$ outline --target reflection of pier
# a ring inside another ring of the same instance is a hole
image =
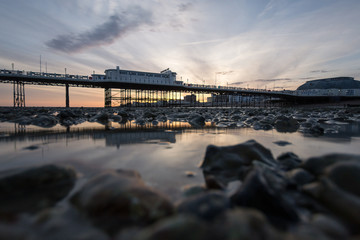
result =
[[[56,142],[62,140],[73,140],[90,139],[99,140],[104,139],[106,146],[114,146],[119,147],[124,144],[133,144],[138,143],[147,144],[162,143],[160,142],[172,143],[176,143],[176,136],[186,132],[213,133],[227,133],[234,132],[239,133],[245,130],[242,128],[217,128],[213,125],[209,123],[202,128],[194,128],[189,124],[185,122],[171,122],[159,122],[157,127],[150,123],[139,125],[132,122],[127,122],[126,124],[112,123],[104,125],[93,123],[88,126],[80,126],[64,127],[58,126],[50,129],[14,124],[12,129],[0,132],[0,142],[18,142],[29,141]],[[351,141],[352,137],[360,138],[360,121],[342,125],[334,125],[339,128],[337,133],[332,132],[326,133],[320,139],[327,141]],[[312,135],[304,134],[305,137],[312,137]]]
[[[116,146],[118,147],[123,144],[127,144],[142,143],[151,144],[160,142],[175,143],[177,134],[181,134],[186,129],[192,129],[191,125],[185,122],[168,122],[160,122],[155,126],[151,123],[147,123],[143,125],[139,125],[133,122],[128,122],[124,124],[110,122],[106,125],[101,125],[96,123],[92,123],[88,126],[78,127],[79,126],[65,127],[59,126],[49,129],[31,126],[26,127],[25,125],[14,124],[14,128],[2,132],[2,136],[0,138],[0,142],[23,141],[42,141],[46,142],[51,141],[56,141],[70,139],[95,139],[93,140],[105,139],[106,146]],[[204,127],[207,128],[212,128],[211,124]]]

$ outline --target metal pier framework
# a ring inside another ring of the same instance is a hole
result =
[[[120,107],[124,106],[129,107],[252,107],[287,106],[302,103],[310,103],[327,102],[345,100],[359,100],[360,96],[349,96],[345,95],[329,96],[300,95],[295,91],[271,91],[263,89],[253,89],[221,86],[194,84],[186,84],[181,82],[167,83],[161,82],[149,83],[144,80],[134,79],[119,81],[114,81],[103,78],[99,80],[94,79],[88,76],[84,76],[64,74],[28,72],[15,70],[0,70],[0,83],[13,84],[13,103],[14,107],[25,107],[25,84],[37,85],[58,86],[65,87],[65,106],[70,108],[70,87],[96,88],[100,88],[104,89],[104,107]]]
[[[13,84],[13,106],[16,107],[25,107],[25,86],[24,82],[18,81],[14,81]]]

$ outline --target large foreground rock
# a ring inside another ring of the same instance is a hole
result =
[[[277,166],[277,163],[273,156],[271,152],[260,144],[253,140],[251,140],[244,143],[232,146],[224,147],[218,147],[213,145],[209,145],[206,150],[205,158],[200,167],[205,171],[234,170],[232,169],[240,168],[246,165],[251,165],[254,160],[260,161],[267,165],[272,166]]]
[[[119,170],[117,171],[110,171],[102,173],[90,180],[72,199],[72,203],[92,221],[94,225],[102,229],[111,235],[115,234],[120,230],[129,226],[144,226],[161,219],[173,213],[173,206],[165,196],[145,185],[136,171],[129,171]]]
[[[275,176],[275,172],[272,176],[268,169],[256,168],[247,175],[243,183],[231,198],[231,201],[238,206],[258,209],[265,214],[270,221],[279,228],[284,229],[288,228],[290,225],[295,224],[300,220],[298,215],[296,206],[293,201],[291,201],[285,193],[286,182],[280,177]]]
[[[163,220],[148,228],[140,232],[135,238],[130,238],[137,240],[174,240],[204,240],[213,239],[209,232],[208,227],[202,222],[190,216],[186,215],[179,215],[174,217]],[[118,238],[115,240],[121,240],[124,238]]]
[[[188,198],[184,200],[179,204],[177,208],[178,212],[184,214],[193,215],[203,220],[213,220],[217,217],[224,213],[226,210],[230,208],[230,202],[228,198],[222,192],[218,191],[207,192],[198,194],[194,196]]]
[[[360,161],[346,161],[347,157],[342,161],[338,161],[327,167],[319,178],[319,181],[309,184],[304,186],[303,190],[312,196],[326,207],[337,216],[341,218],[344,221],[351,225],[352,230],[358,233],[360,232],[358,228],[360,225],[360,183],[359,179],[360,173]]]
[[[238,208],[227,212],[225,218],[214,227],[211,231],[214,233],[211,235],[217,237],[214,239],[224,239],[233,240],[237,239],[252,240],[259,240],[263,239],[274,240],[283,239],[280,233],[271,226],[268,222],[265,216],[260,212],[255,209]]]
[[[325,169],[329,166],[338,162],[351,161],[356,161],[360,162],[360,156],[358,155],[344,154],[329,154],[324,156],[309,158],[308,160],[304,161],[301,167],[305,169],[315,175],[319,175],[322,174]]]
[[[26,212],[33,213],[45,208],[52,206],[67,195],[73,187],[75,183],[76,177],[75,171],[71,168],[52,165],[47,165],[43,166],[26,169],[18,169],[0,173],[0,215],[11,215]]]

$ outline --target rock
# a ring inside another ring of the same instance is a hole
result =
[[[238,121],[244,118],[243,117],[243,116],[239,114],[235,114],[233,115],[232,115],[230,119],[233,121]]]
[[[61,125],[66,126],[70,126],[79,123],[79,118],[82,114],[82,112],[80,111],[76,112],[69,109],[68,109],[60,111],[57,115],[57,118],[59,118],[59,121]],[[84,121],[84,119],[81,119],[80,121]]]
[[[174,217],[163,220],[148,228],[139,233],[133,240],[160,240],[164,239],[169,240],[205,240],[212,239],[210,234],[208,234],[208,229],[205,224],[193,217],[184,215],[179,215]]]
[[[360,162],[360,156],[358,155],[344,154],[331,154],[323,156],[310,158],[302,163],[300,166],[316,176],[322,174],[325,168],[333,164],[338,162],[351,161],[355,161]]]
[[[237,191],[231,198],[232,203],[238,206],[258,209],[263,212],[274,225],[282,229],[287,229],[290,225],[295,224],[299,221],[299,217],[296,211],[296,206],[289,200],[285,194],[285,188],[284,184],[280,182],[273,177],[269,180],[269,174],[266,174],[265,171],[260,168],[256,168],[247,175],[243,183]]]
[[[279,132],[295,132],[298,130],[299,126],[299,124],[297,120],[291,117],[290,117],[281,116],[277,118],[275,122],[275,129]]]
[[[205,125],[205,119],[204,117],[199,115],[194,115],[196,116],[191,116],[191,117],[188,122],[193,126],[196,127],[201,127]]]
[[[312,225],[305,223],[301,223],[295,227],[289,232],[285,235],[287,235],[285,239],[294,240],[336,240],[330,238],[323,232],[319,229]]]
[[[310,224],[320,230],[330,238],[333,239],[346,239],[350,238],[348,230],[344,227],[342,223],[335,219],[329,216],[322,214],[315,214],[312,219]]]
[[[349,224],[353,226],[353,230],[355,230],[359,233],[358,227],[360,224],[360,216],[358,212],[360,208],[360,199],[354,195],[343,190],[336,185],[330,180],[323,176],[320,181],[303,186],[303,192],[307,193],[313,197],[320,202],[338,217]]]
[[[168,117],[169,118],[173,120],[182,119],[188,118],[189,117],[189,113],[172,113],[174,114],[169,114]]]
[[[105,112],[101,112],[99,113],[93,117],[94,120],[102,123],[105,123],[109,121],[109,114]]]
[[[162,122],[166,122],[167,121],[167,117],[165,116],[160,116],[159,118],[158,116],[158,121]]]
[[[188,177],[195,177],[196,175],[196,173],[192,171],[185,171],[185,175]]]
[[[126,112],[122,110],[121,110],[117,112],[117,115],[121,116],[123,120],[124,119],[128,119],[129,118],[129,114]]]
[[[10,215],[22,213],[34,213],[45,208],[53,206],[60,200],[66,197],[75,184],[76,174],[72,168],[53,165],[46,165],[27,169],[17,169],[0,173],[0,215]]]
[[[114,122],[121,122],[122,121],[122,117],[119,115],[112,115],[111,118]]]
[[[251,140],[244,143],[232,146],[224,147],[218,147],[213,145],[209,145],[206,150],[205,158],[204,159],[200,166],[204,171],[235,170],[244,166],[245,165],[251,165],[252,161],[257,160],[262,162],[270,166],[277,166],[277,162],[274,159],[271,152],[267,149],[255,141]]]
[[[292,143],[285,141],[277,141],[273,142],[273,143],[279,146],[285,146],[293,144]]]
[[[182,190],[183,190],[182,195],[185,197],[190,197],[198,194],[203,193],[207,190],[206,189],[203,185],[188,185],[184,186]]]
[[[339,162],[334,164],[325,169],[325,174],[329,180],[330,180],[335,184],[341,189],[359,197],[360,197],[360,161],[348,161],[344,162]]]
[[[31,118],[27,116],[22,116],[20,117],[19,117],[13,120],[14,123],[17,123],[21,125],[30,125],[32,122],[32,118]]]
[[[39,149],[39,146],[35,145],[31,145],[27,147],[22,148],[25,150],[30,150],[31,151]]]
[[[253,129],[256,130],[265,130],[265,131],[273,129],[273,126],[267,123],[263,123],[259,121],[257,121],[253,123]]]
[[[154,119],[158,116],[154,113],[149,111],[144,111],[144,112],[142,117],[145,118]]]
[[[324,134],[324,128],[320,127],[320,125],[317,125],[313,126],[309,128],[304,132],[309,133],[315,136],[320,136]]]
[[[160,193],[145,185],[137,172],[133,171],[110,171],[102,173],[89,180],[80,191],[75,194],[71,200],[73,204],[91,220],[93,224],[107,232],[108,234],[113,235],[118,231],[125,227],[134,226],[145,226],[172,214],[173,212],[173,207],[169,200]]]
[[[56,124],[57,126],[58,121],[54,116],[40,115],[39,114],[36,118],[32,119],[31,124],[37,126],[46,128],[50,128],[55,126]]]
[[[277,160],[280,164],[281,168],[282,169],[286,171],[299,167],[302,162],[297,155],[291,152],[286,152],[288,153],[284,153],[279,156],[278,156]]]
[[[307,184],[315,180],[316,179],[312,174],[305,170],[301,168],[297,168],[287,172],[289,179],[298,185],[302,186],[303,185]]]
[[[214,175],[210,173],[204,171],[203,173],[205,180],[206,187],[207,189],[218,190],[225,190],[226,188],[227,183],[238,178],[235,176],[230,176],[230,180],[227,173],[225,173],[225,177],[221,175],[225,172],[224,171],[218,172]],[[230,175],[235,175],[236,175],[237,171],[231,171],[234,173]]]
[[[62,239],[71,240],[109,240],[109,237],[105,233],[91,225],[91,223],[85,219],[76,211],[71,208],[67,210],[61,209],[54,209],[42,212],[38,215],[34,223],[31,227],[31,231],[27,234],[28,236],[27,240],[47,239],[56,240],[64,240]]]
[[[141,125],[142,126],[146,124],[144,123],[146,123],[144,119],[140,118],[137,118],[135,122],[137,125]]]
[[[0,239],[3,240],[26,240],[30,239],[28,238],[29,232],[28,234],[28,229],[18,226],[11,224],[0,223]]]
[[[58,113],[57,116],[60,120],[63,120],[69,118],[74,118],[78,116],[71,110],[69,109],[65,109],[67,110],[63,110]]]
[[[207,192],[198,194],[188,198],[179,203],[177,207],[178,212],[184,214],[188,214],[193,215],[201,219],[205,220],[210,221],[214,219],[225,212],[230,206],[229,200],[222,192],[218,191]]]
[[[224,239],[235,240],[239,239],[252,240],[259,240],[263,239],[274,240],[283,239],[280,233],[273,228],[267,221],[265,216],[260,212],[254,209],[240,208],[235,208],[237,209],[227,211],[224,220],[223,220],[217,224],[211,229],[212,235],[216,239]]]

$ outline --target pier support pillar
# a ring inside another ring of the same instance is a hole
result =
[[[111,96],[112,98],[111,93],[111,88],[105,88],[105,94],[104,92],[105,96],[105,108],[107,108],[111,107],[111,103],[112,101]]]
[[[25,107],[25,85],[23,82],[15,81],[13,83],[13,101],[14,107]]]
[[[65,85],[66,89],[66,108],[69,108],[70,107],[69,100],[69,84],[67,84]]]

